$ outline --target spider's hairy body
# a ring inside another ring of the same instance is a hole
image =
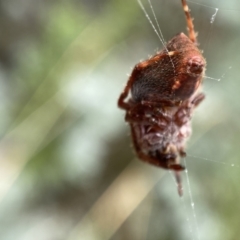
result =
[[[168,101],[177,102],[182,101],[190,97],[197,89],[202,79],[206,63],[200,51],[185,34],[181,33],[172,38],[166,46],[168,52],[164,49],[151,58],[136,65],[132,73],[135,79],[132,85],[131,90],[133,100],[137,102],[144,100],[149,100],[153,95],[162,101]],[[194,63],[198,65],[195,70],[193,65]]]
[[[183,7],[186,15],[189,29],[189,37],[181,33],[172,38],[166,45],[164,49],[149,59],[139,63],[135,66],[125,88],[118,101],[118,106],[126,111],[125,119],[130,125],[134,148],[139,158],[144,161],[163,168],[173,170],[175,173],[178,184],[178,190],[180,196],[182,193],[182,189],[179,171],[184,170],[184,166],[180,164],[180,158],[185,156],[185,145],[187,140],[191,134],[191,119],[192,113],[195,108],[204,98],[204,94],[200,92],[202,80],[205,72],[206,62],[197,46],[195,35],[192,23],[185,0],[182,0]]]

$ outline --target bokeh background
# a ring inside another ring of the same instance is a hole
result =
[[[128,127],[124,122],[124,112],[118,109],[116,103],[133,65],[162,48],[161,44],[139,6],[136,0],[0,0],[0,108],[1,112],[0,125],[1,136],[0,149],[0,240],[121,240],[154,240],[159,239],[176,240],[222,240],[239,239],[240,226],[240,163],[240,97],[239,65],[240,25],[240,4],[239,0],[220,1],[198,0],[189,3],[201,46],[208,63],[204,88],[207,98],[196,111],[193,121],[193,135],[187,147],[188,157],[184,160],[188,170],[188,176],[183,172],[184,197],[179,199],[172,173],[145,164],[137,160],[132,150]],[[186,31],[186,22],[179,0],[151,0],[165,39],[168,40],[177,33]],[[152,17],[148,2],[144,0],[143,4]],[[211,23],[215,8],[219,8],[215,20]]]

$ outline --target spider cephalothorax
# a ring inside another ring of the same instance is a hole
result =
[[[149,59],[137,64],[134,69],[123,92],[119,97],[118,106],[126,111],[126,115],[125,119],[130,125],[135,150],[139,158],[154,165],[167,169],[174,170],[178,184],[178,191],[181,196],[182,189],[179,171],[184,170],[184,166],[180,164],[180,158],[185,156],[185,143],[191,133],[191,117],[194,109],[204,98],[204,94],[200,92],[200,88],[206,67],[206,62],[197,46],[195,34],[188,7],[185,0],[181,0],[187,19],[189,33],[189,37],[181,33],[172,38],[166,45],[164,49]]]

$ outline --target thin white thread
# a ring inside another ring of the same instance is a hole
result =
[[[189,2],[190,2],[197,5],[207,7],[208,8],[215,9],[217,8],[213,7],[203,4],[188,0],[186,1]],[[239,12],[239,10],[233,9],[229,9],[223,8],[225,9],[219,8],[218,9],[218,10],[225,11],[234,11]]]
[[[221,78],[216,79],[218,78],[213,78],[205,75],[204,78],[207,78],[212,80],[219,81],[217,82],[221,81]]]
[[[156,23],[159,31],[159,33],[164,43],[165,43],[165,42],[161,29],[159,24],[154,10],[152,5],[151,0],[148,0],[149,4],[151,9]]]
[[[220,79],[221,79],[225,78],[226,72],[224,73],[223,73]],[[232,68],[232,66],[228,67],[228,70],[227,71],[231,70]]]
[[[233,167],[238,167],[239,169],[240,166],[233,163],[229,163],[221,161],[212,160],[210,159],[197,156],[187,154],[189,155],[186,156],[190,156],[189,157],[201,160],[208,161],[221,164],[224,165],[225,165]]]
[[[228,71],[232,69],[232,66],[231,66],[227,68],[229,69],[228,70],[222,74],[220,78],[216,78],[210,77],[205,75],[204,78],[206,78],[220,82],[223,78],[224,79],[227,72]]]
[[[183,159],[184,163],[184,164],[186,168],[186,170],[185,170],[187,182],[189,195],[190,196],[191,206],[194,219],[195,225],[196,225],[197,239],[200,240],[199,228],[198,225],[197,218],[195,210],[193,198],[191,190],[190,182],[187,168],[187,164],[185,158]]]
[[[181,198],[180,198],[184,208],[184,211],[187,216],[186,215],[186,220],[188,225],[190,234],[192,235],[192,239],[194,240],[195,235],[194,234],[190,220],[190,219],[187,213],[187,209],[186,204],[183,197]]]
[[[189,230],[190,234],[192,235],[192,239],[194,240],[194,234],[192,229],[192,225],[191,224],[190,219],[187,213],[187,209],[186,204],[184,200],[184,193],[183,196],[180,197],[181,202],[183,205],[184,211],[186,215],[186,220]],[[174,179],[173,172],[170,170],[168,170],[169,173],[172,179],[173,180],[176,187],[177,189],[178,187],[178,185],[175,178]]]
[[[214,22],[219,9],[217,8],[215,8],[215,12],[212,16],[210,22],[212,24]]]
[[[215,9],[215,13],[211,16],[210,22],[210,26],[209,33],[207,39],[207,41],[204,48],[206,50],[210,41],[211,35],[213,24],[215,20],[219,9],[217,8],[213,8]]]
[[[171,58],[169,54],[169,52],[165,44],[164,43],[164,39],[162,39],[157,30],[155,26],[149,16],[141,1],[142,0],[137,0],[137,1],[139,5],[143,11],[150,24],[157,35],[159,39],[167,53],[172,64],[174,73],[175,73],[175,67]],[[151,2],[149,2],[149,3],[151,7]],[[158,23],[159,29],[160,27]],[[160,33],[161,35],[161,31],[160,29]],[[155,16],[155,13],[154,14]]]
[[[149,16],[141,1],[142,0],[137,0],[137,1],[144,13],[146,17],[151,25],[153,29],[157,35],[163,46],[166,48],[164,44],[164,42],[160,35],[159,34],[155,26]]]

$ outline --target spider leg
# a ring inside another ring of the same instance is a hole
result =
[[[152,107],[156,107],[160,108],[164,106],[165,107],[170,107],[178,105],[181,102],[174,102],[169,100],[159,99],[157,95],[155,97],[154,94],[151,94],[151,99],[155,99],[155,101],[142,100],[141,103],[142,105]]]
[[[162,108],[156,108],[156,107],[152,109],[151,106],[146,105],[142,105],[142,103],[140,103],[133,105],[132,108],[127,111],[125,118],[126,121],[131,123],[132,122],[139,122],[146,121],[146,123],[156,123],[158,118],[162,118],[165,119],[166,122],[170,122],[171,120],[171,118],[167,116]]]
[[[174,172],[176,181],[178,188],[178,193],[180,197],[183,195],[183,191],[182,182],[181,176],[179,171],[176,171]]]
[[[179,107],[178,111],[175,113],[174,117],[174,121],[178,126],[182,126],[183,125],[187,122],[188,122],[191,117],[192,108],[186,105],[182,105],[184,106]]]
[[[195,106],[193,107],[197,107],[205,98],[205,95],[203,93],[199,93],[192,101],[191,103]]]
[[[180,148],[179,153],[182,158],[187,156],[186,152],[185,152],[184,148]]]
[[[188,29],[189,35],[189,39],[190,37],[191,41],[197,45],[196,34],[194,28],[193,21],[191,17],[189,8],[187,4],[186,0],[182,0],[182,2],[183,10],[184,10],[187,22]]]
[[[169,168],[167,167],[169,166],[165,165],[156,158],[151,157],[143,152],[142,151],[142,150],[139,145],[137,141],[137,138],[133,127],[131,123],[130,127],[131,127],[132,138],[134,147],[137,155],[139,159],[145,162],[147,162],[153,165],[167,169]]]
[[[157,159],[153,158],[151,158],[147,155],[142,152],[141,151],[142,150],[138,149],[139,151],[137,151],[137,155],[139,159],[154,165],[160,167],[173,170],[174,172],[177,185],[179,197],[183,195],[183,191],[182,182],[180,171],[186,170],[185,169],[185,167],[183,165],[179,164],[173,164],[169,166],[165,166],[162,162]]]
[[[126,86],[125,87],[118,100],[118,107],[124,109],[124,110],[128,110],[131,108],[131,104],[130,103],[125,101],[128,96],[134,81],[137,79],[137,75],[142,72],[145,68],[150,66],[150,65],[154,64],[161,59],[166,57],[166,56],[170,58],[172,56],[178,53],[179,52],[173,51],[169,52],[163,53],[160,54],[157,54],[151,58],[145,61],[141,62],[135,66],[129,79]]]
[[[178,111],[175,113],[174,117],[178,125],[180,126],[187,122],[190,117],[191,119],[191,114],[194,108],[196,107],[204,100],[205,96],[203,93],[199,93],[191,102],[188,102],[179,107]]]
[[[130,108],[130,104],[129,103],[124,101],[127,97],[131,88],[132,84],[134,80],[132,76],[131,76],[127,83],[127,85],[125,87],[118,100],[118,107],[122,109],[127,110]]]
[[[143,112],[137,112],[129,111],[126,113],[125,120],[126,122],[133,123],[152,124],[157,126],[157,120],[156,116],[153,115],[149,116],[145,116],[147,115]]]
[[[172,164],[168,166],[169,168],[170,169],[176,171],[181,171],[185,170],[185,167],[183,165],[179,164]]]
[[[140,63],[135,66],[129,79],[126,86],[125,87],[119,98],[118,103],[119,108],[126,109],[124,110],[128,110],[132,107],[131,106],[130,102],[126,102],[124,101],[128,96],[129,92],[131,89],[133,83],[142,69],[146,67],[149,63],[146,62],[148,61],[143,61],[145,62]]]

